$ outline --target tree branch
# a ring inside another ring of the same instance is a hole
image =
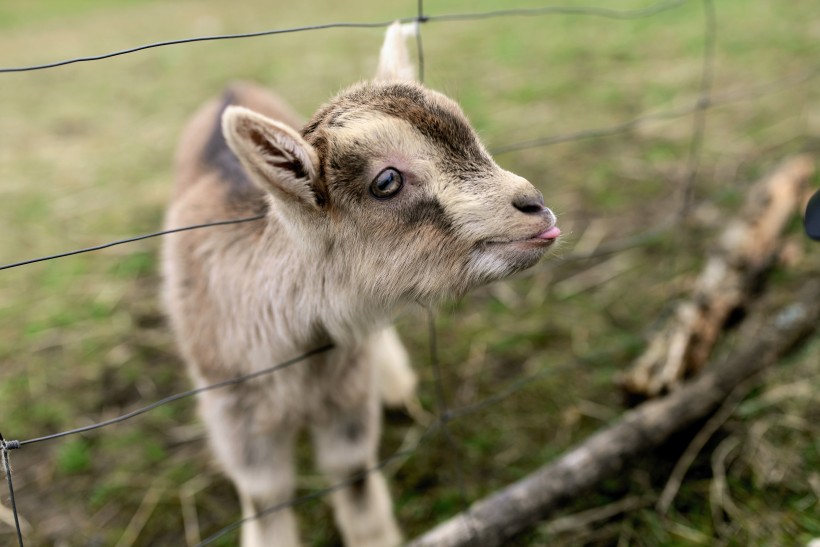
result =
[[[761,326],[757,331],[742,337],[742,346],[721,364],[712,363],[699,377],[662,398],[651,400],[627,412],[614,424],[596,433],[554,462],[493,494],[472,504],[468,510],[458,514],[409,543],[408,547],[451,547],[471,545],[493,546],[505,544],[506,540],[556,512],[565,503],[591,489],[603,480],[624,470],[631,459],[660,445],[672,434],[711,414],[737,386],[775,362],[816,329],[820,318],[820,280],[808,281],[794,302],[758,322],[747,322]]]
[[[725,324],[733,312],[748,306],[755,298],[762,281],[779,255],[782,245],[782,232],[801,204],[808,180],[814,174],[814,161],[809,155],[800,155],[787,160],[751,188],[743,209],[737,218],[727,223],[715,249],[711,253],[696,281],[692,296],[677,304],[673,313],[652,335],[643,354],[636,359],[634,365],[617,382],[631,398],[643,399],[655,397],[672,389],[685,378],[693,376],[706,364]]]

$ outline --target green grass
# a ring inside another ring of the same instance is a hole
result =
[[[793,151],[817,147],[820,93],[816,80],[763,97],[721,106],[709,112],[695,198],[718,212],[681,231],[662,233],[611,262],[563,260],[596,229],[605,242],[642,232],[673,214],[686,167],[692,124],[690,117],[646,124],[630,134],[561,144],[497,156],[501,164],[536,183],[557,212],[567,241],[554,257],[519,279],[488,287],[442,309],[436,318],[447,403],[454,408],[479,401],[530,375],[537,379],[490,407],[451,423],[457,454],[440,434],[427,439],[409,460],[388,469],[399,519],[410,537],[463,508],[455,468],[462,466],[467,497],[471,501],[527,474],[615,418],[623,411],[613,379],[641,350],[644,331],[688,288],[724,219],[741,206],[750,182]],[[153,231],[159,227],[170,188],[173,149],[184,122],[199,105],[236,79],[254,79],[274,89],[306,116],[340,88],[373,73],[381,30],[329,30],[226,42],[190,44],[38,72],[0,76],[0,262],[6,263]],[[693,1],[647,19],[620,21],[575,15],[428,24],[424,28],[427,83],[458,99],[489,147],[620,123],[642,113],[692,105],[699,89],[703,33],[701,2]],[[0,273],[0,429],[7,438],[26,439],[106,419],[190,387],[158,305],[157,239]],[[801,544],[819,535],[820,447],[817,442],[820,343],[816,340],[771,373],[695,463],[669,515],[659,516],[651,503],[595,526],[555,535],[542,525],[520,537],[516,545],[754,545]],[[12,453],[21,515],[28,520],[27,545],[117,543],[151,490],[159,491],[157,505],[134,539],[137,545],[184,544],[182,492],[190,492],[202,538],[240,516],[231,485],[213,468],[192,401],[183,401],[104,430],[27,447]],[[258,30],[341,20],[373,21],[413,15],[416,3],[397,6],[368,0],[289,3],[131,0],[124,2],[41,0],[0,5],[0,66],[32,64],[104,52],[171,38]],[[787,78],[817,67],[817,9],[809,3],[717,1],[715,92],[731,92]],[[656,497],[676,460],[670,448],[566,508],[569,512],[612,502],[624,495]],[[437,410],[424,315],[408,309],[397,321],[422,379],[419,398],[431,413]],[[792,225],[790,244],[803,261],[775,273],[773,285],[786,294],[820,266],[820,253]],[[326,502],[316,501],[298,507],[306,544],[331,545],[338,541]],[[425,7],[430,14],[507,8],[513,4],[489,0],[443,0]],[[386,424],[382,455],[387,456],[420,427],[393,419]],[[302,443],[300,494],[321,486]],[[732,505],[710,498],[717,464],[724,466]],[[621,274],[606,282],[582,283],[595,265]],[[650,1],[598,2],[614,9],[647,6]],[[0,520],[0,542],[13,542],[12,529]],[[232,535],[217,544],[236,544]]]

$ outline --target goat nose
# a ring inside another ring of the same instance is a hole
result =
[[[539,214],[550,211],[544,205],[543,197],[539,192],[538,194],[522,195],[516,196],[513,201],[512,204],[516,209],[526,214]]]

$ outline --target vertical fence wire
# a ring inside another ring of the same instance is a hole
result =
[[[8,487],[10,501],[16,532],[19,547],[24,546],[21,528],[16,504],[15,493],[13,484],[12,473],[8,452],[12,449],[16,449],[20,447],[19,441],[6,441],[0,432],[0,452],[2,452],[3,465]]]
[[[416,35],[415,34],[417,49],[418,75],[418,81],[423,84],[425,79],[425,61],[422,37],[422,24],[427,21],[427,19],[424,14],[423,0],[417,0],[417,4]]]
[[[692,207],[694,199],[694,189],[700,166],[707,119],[707,114],[711,101],[711,91],[714,80],[714,68],[716,49],[717,22],[713,0],[701,0],[704,21],[703,48],[699,92],[694,109],[692,136],[689,147],[687,163],[687,169],[681,195],[680,217],[686,217]]]
[[[438,421],[452,456],[452,464],[463,513],[467,514],[470,537],[476,538],[477,536],[472,516],[469,510],[470,505],[467,493],[461,451],[452,432],[449,427],[450,413],[446,400],[442,373],[439,359],[437,333],[435,315],[432,309],[428,307],[427,312],[429,357],[434,376],[435,391],[438,414]]]

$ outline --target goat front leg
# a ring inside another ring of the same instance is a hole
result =
[[[389,327],[371,337],[367,344],[367,357],[376,366],[378,387],[382,402],[387,406],[393,408],[398,408],[411,402],[416,395],[417,377],[410,365],[408,355],[394,327]]]
[[[401,543],[401,535],[393,515],[391,498],[383,475],[376,469],[380,429],[381,409],[374,385],[365,400],[357,406],[335,412],[327,421],[311,426],[318,467],[326,474],[332,485],[346,484],[331,494],[335,517],[345,545],[352,547],[395,547]]]
[[[224,393],[211,392],[200,395],[200,412],[208,428],[212,449],[224,471],[232,480],[237,490],[241,503],[243,522],[241,533],[241,547],[298,547],[300,543],[295,516],[287,504],[293,497],[295,482],[292,454],[295,432],[287,429],[261,430],[254,418],[262,413],[260,409],[254,408],[247,393]],[[261,512],[282,505],[261,517],[255,517]]]

